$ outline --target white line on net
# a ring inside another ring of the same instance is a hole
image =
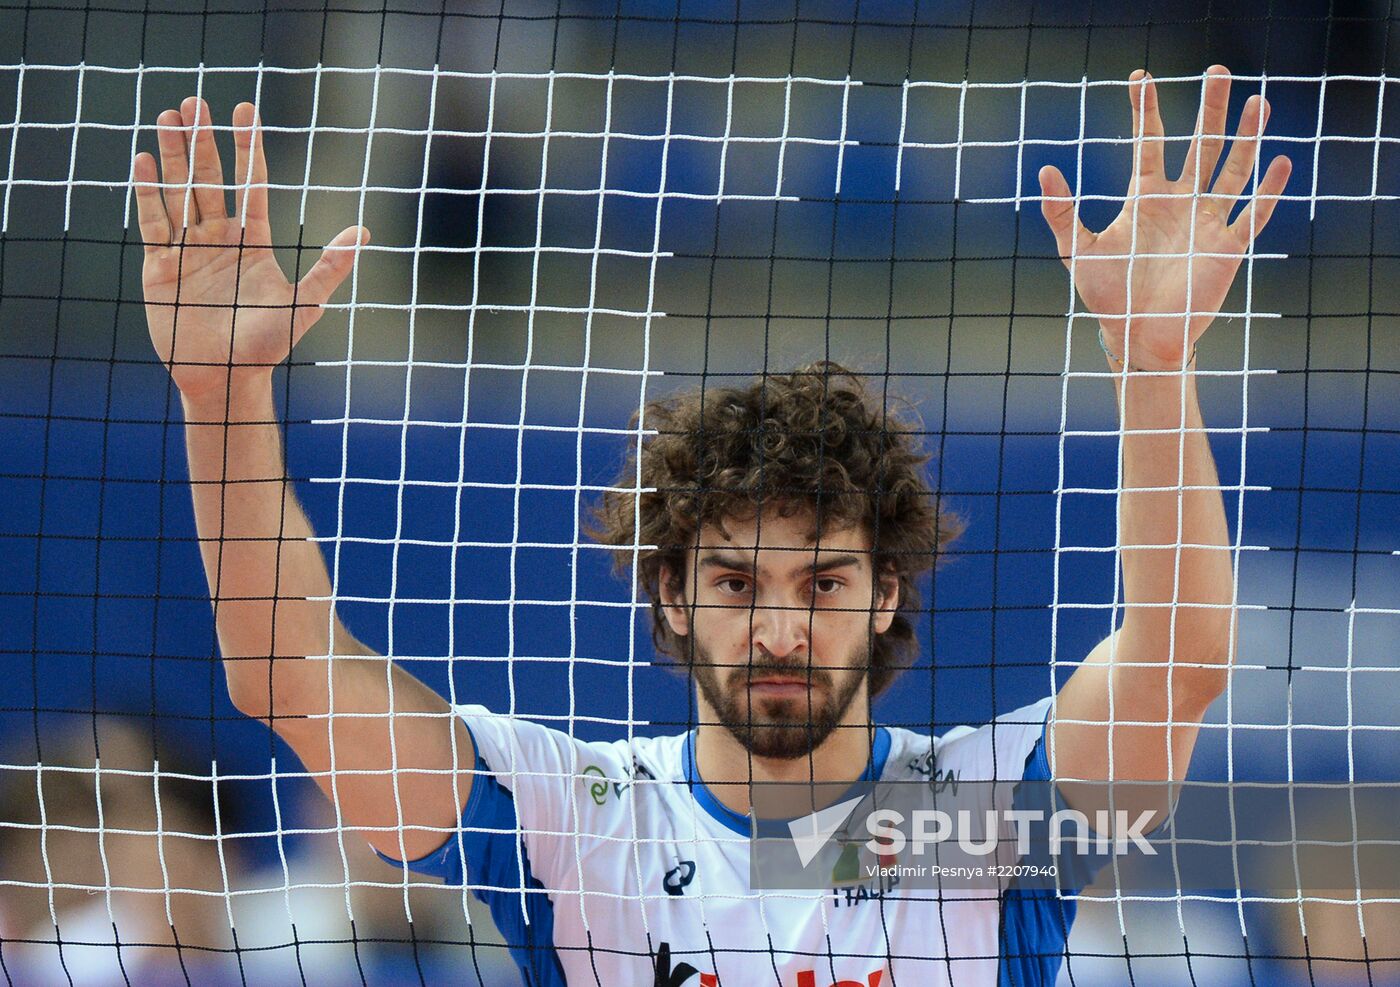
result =
[[[908,96],[910,88],[907,79],[901,90],[901,102],[900,121],[897,142],[894,188],[896,198],[898,198],[902,185],[904,154],[907,145]]]
[[[1071,225],[1068,296],[1060,403],[1054,519],[1050,636],[1048,672],[1051,701],[1050,717],[1059,718],[1057,670],[1063,665],[1058,649],[1061,617],[1061,552],[1064,509],[1064,489],[1066,485],[1066,437],[1063,430],[1069,425],[1069,371],[1072,363],[1074,314],[1076,307],[1076,291],[1075,287],[1078,253],[1079,223]],[[1078,135],[1081,141],[1085,138],[1087,85],[1080,85],[1078,89]],[[1080,143],[1075,150],[1076,155],[1074,188],[1082,191],[1084,147]],[[1056,747],[1052,743],[1047,751],[1051,777],[1058,776]],[[1126,935],[1120,904],[1117,910],[1120,934]],[[1113,630],[1114,614],[1111,607],[1108,613],[1110,634]],[[1061,888],[1060,877],[1056,875],[1056,890]]]
[[[589,274],[589,313],[584,322],[582,364],[577,415],[574,467],[576,488],[583,483],[583,434],[593,339],[594,317],[591,310],[597,300],[599,249],[602,243],[604,209],[601,195],[594,211],[594,255]],[[567,687],[568,705],[567,734],[577,736],[577,705],[576,672],[579,655],[577,631],[578,601],[580,522],[582,503],[582,490],[574,489],[570,566]],[[570,785],[566,799],[566,809],[571,827],[576,832],[583,832],[578,789]],[[611,130],[614,88],[611,80],[607,86],[604,102],[604,132]],[[600,175],[607,176],[610,140],[604,136],[600,157]],[[575,874],[580,888],[586,886],[580,853],[575,854]],[[570,768],[578,770],[577,748],[570,747]],[[585,928],[589,928],[587,914],[580,896],[580,918]]]
[[[3,215],[3,222],[0,222],[0,232],[8,232],[9,228],[10,206],[15,180],[15,166],[19,141],[12,139],[10,149]],[[17,133],[21,120],[26,72],[26,66],[22,64],[18,68],[14,127]]]
[[[1346,728],[1347,777],[1346,781],[1351,827],[1352,863],[1359,934],[1364,941],[1365,933],[1364,910],[1362,906],[1362,886],[1359,856],[1360,835],[1356,802],[1355,735],[1355,714],[1353,698],[1354,677],[1351,673],[1354,665],[1355,621],[1356,612],[1354,597],[1348,615],[1347,650],[1345,685],[1345,694],[1347,714]]]
[[[646,142],[686,142],[724,144],[803,144],[834,147],[844,144],[859,146],[859,141],[841,137],[829,138],[798,135],[736,135],[728,139],[718,135],[681,132],[665,135],[626,131],[546,130],[485,130],[380,126],[369,127],[338,124],[306,125],[268,123],[260,127],[263,132],[274,134],[316,134],[342,136],[363,136],[371,130],[385,136],[479,139],[491,136],[497,139],[541,140],[546,139],[571,139],[598,140],[608,138]],[[134,127],[141,134],[156,135],[160,129],[159,125],[139,121],[133,124],[76,119],[72,122],[20,120],[14,123],[0,123],[0,131],[65,131],[71,128],[124,133]],[[201,128],[217,133],[234,133],[239,129],[232,124],[214,124]],[[1012,141],[990,142],[969,142],[968,146],[1010,146]],[[1371,138],[1327,135],[1329,139],[1369,142]],[[1093,138],[1095,142],[1122,143],[1118,138]],[[1051,139],[1031,139],[1036,143],[1057,143]],[[459,187],[441,191],[464,192]],[[406,187],[390,187],[405,191],[415,191]],[[235,187],[232,182],[221,186],[227,189]]]
[[[223,830],[219,784],[220,780],[216,758],[210,760],[210,789],[212,794],[214,833],[209,839],[213,842],[218,860],[222,892],[213,892],[223,897],[229,930],[236,928],[232,909],[234,889],[230,881],[225,850],[225,838]],[[188,889],[180,889],[184,892]]]
[[[658,264],[665,198],[657,198],[654,210],[652,258],[649,264],[646,303],[647,312],[655,312],[655,306]],[[637,719],[636,708],[636,634],[628,634],[627,717],[626,738],[629,746],[633,744],[635,727],[629,722]],[[635,448],[640,449],[648,404],[647,398],[650,374],[643,374],[637,380],[637,404]],[[633,875],[641,888],[643,880],[640,843],[635,839],[638,835],[638,821],[634,803],[630,816],[633,856]],[[649,315],[642,323],[641,369],[651,370],[653,316]],[[673,130],[675,83],[674,77],[666,86],[665,132],[669,135]],[[669,173],[671,144],[663,143],[658,183],[659,189],[665,189]],[[732,133],[733,97],[734,84],[733,80],[728,84],[725,131],[726,137]],[[642,927],[650,941],[652,934],[648,909],[642,908]],[[637,603],[638,580],[632,580],[629,602]],[[641,455],[635,458],[636,479],[640,481]],[[721,158],[727,160],[729,152],[727,143],[721,151]],[[634,509],[634,525],[639,524],[641,511]],[[633,564],[638,562],[638,549],[634,547]],[[705,903],[702,898],[700,914],[704,916]],[[635,545],[643,544],[640,539],[635,539]]]
[[[334,809],[338,834],[336,840],[345,881],[344,905],[348,921],[354,923],[354,918],[350,892],[350,867],[343,834],[345,826],[339,795],[336,754],[332,721],[328,719],[326,725],[331,779],[331,801]],[[349,274],[351,305],[348,312],[346,335],[346,360],[353,359],[357,325],[357,307],[354,303],[359,299],[361,264],[354,263]],[[349,428],[347,424],[342,426],[340,437],[341,453],[340,472],[342,484],[337,493],[335,533],[339,535],[345,531],[345,487],[342,482],[348,476]],[[342,544],[335,543],[332,551],[331,576],[331,598],[337,598],[342,569]],[[334,662],[326,661],[326,680],[328,709],[336,710],[334,682]],[[327,635],[328,649],[335,646],[337,617],[334,602],[327,610]],[[351,407],[353,374],[347,364],[344,383],[344,411],[348,419]],[[367,135],[362,180],[367,181],[370,166],[373,134]],[[371,123],[376,119],[377,113],[380,76],[375,75],[370,112]],[[358,225],[364,225],[365,194],[359,197],[356,220]],[[306,152],[308,171],[314,147],[314,138],[309,133]],[[322,66],[318,64],[316,78],[318,97]],[[303,215],[307,192],[303,190]]]
[[[160,781],[161,775],[159,759],[154,759],[150,773],[155,809],[155,834],[158,860],[161,868],[163,902],[167,924],[173,928],[174,922],[171,895],[172,888],[168,864],[165,851],[165,831],[163,812],[163,802],[160,796]]]
[[[288,919],[288,928],[294,929],[296,924],[291,897],[292,882],[285,845],[286,839],[291,834],[284,824],[278,791],[278,771],[276,754],[271,754],[268,780],[276,832],[275,837],[279,864],[282,876],[282,885],[283,905]]]
[[[1328,79],[1324,77],[1319,81],[1318,92],[1318,105],[1316,129],[1314,138],[1309,216],[1309,223],[1315,221],[1316,205],[1318,197],[1319,167],[1325,98]]]
[[[100,758],[95,758],[93,772],[95,804],[97,819],[96,832],[99,858],[101,862],[103,881],[104,902],[109,923],[115,931],[118,927],[112,903],[112,880],[110,863],[107,857],[107,849],[106,840],[108,831],[105,822],[105,813],[102,786],[102,774]],[[121,963],[120,952],[120,940],[114,935],[118,963]]]
[[[418,311],[472,312],[484,309],[490,312],[539,312],[581,315],[587,314],[585,308],[574,306],[538,305],[493,303],[463,305],[443,304],[420,302],[417,306]],[[345,303],[326,303],[321,306],[324,311],[408,311],[408,306],[401,303],[383,303],[354,299]],[[599,308],[596,313],[621,317],[644,319],[650,316],[664,316],[666,313]],[[328,365],[337,365],[343,362],[349,365],[359,363],[355,358],[347,357],[346,361],[330,361]]]
[[[318,63],[313,85],[311,115],[308,129],[303,179],[300,190],[299,217],[298,222],[300,227],[304,228],[306,224],[307,201],[311,190],[311,179],[314,148],[314,140],[313,136],[320,124],[320,117],[323,76]]]
[[[1065,891],[1066,899],[1099,903],[1104,901],[1165,903],[1177,900],[1235,904],[1236,899],[1206,892],[1119,892],[1108,899],[1094,892],[1071,894]],[[1355,896],[1339,897],[1325,894],[1287,895],[1249,894],[1239,898],[1244,904],[1291,904],[1296,903],[1354,905]],[[745,893],[705,892],[714,901],[810,900],[811,892],[764,890]],[[666,892],[657,892],[632,895],[598,889],[588,889],[569,893],[592,898],[626,900],[636,902],[673,900]],[[252,887],[231,890],[226,897],[230,900],[263,896],[280,891],[281,887]],[[344,890],[344,884],[306,880],[293,883],[290,890]],[[352,883],[351,888],[398,890],[399,882],[363,879]],[[39,882],[0,879],[0,886],[43,891],[50,886]],[[114,885],[111,891],[135,895],[155,895],[163,893],[157,888]],[[55,890],[91,892],[104,890],[94,885],[61,882],[52,886]],[[519,892],[517,887],[483,883],[470,885],[471,889],[486,892]],[[456,893],[459,889],[430,884],[414,884],[415,889],[424,893]],[[1400,897],[1376,894],[1363,898],[1366,904],[1400,904]],[[223,892],[182,888],[180,894],[195,897],[225,897]],[[737,844],[747,841],[747,837],[706,836],[708,842]],[[98,945],[111,946],[110,941],[86,942],[65,939],[64,944],[70,946]],[[546,895],[548,891],[541,888],[526,888],[525,895]],[[272,948],[288,948],[294,944],[288,941]]]
[[[1236,511],[1235,551],[1232,562],[1233,601],[1238,604],[1244,523],[1244,489],[1237,496]],[[1233,677],[1228,677],[1226,685],[1227,773],[1230,781],[1234,781],[1234,698]],[[1245,313],[1252,311],[1255,264],[1262,257],[1256,249],[1253,225],[1254,212],[1251,208],[1251,233],[1245,266]],[[1242,938],[1248,935],[1247,922],[1241,898],[1243,892],[1240,861],[1237,849],[1231,849],[1232,876],[1235,880],[1236,918]],[[1233,667],[1238,667],[1238,632],[1240,611],[1246,608],[1240,607],[1230,615],[1228,662]],[[1250,363],[1254,314],[1245,314],[1242,331],[1243,343],[1242,364],[1247,369]],[[1247,375],[1241,377],[1241,427],[1248,427],[1249,397],[1249,379]],[[1235,789],[1231,787],[1229,801],[1230,840],[1239,839],[1237,804],[1234,795]],[[1247,435],[1241,434],[1239,472],[1242,486],[1247,474]],[[1259,160],[1257,155],[1251,173],[1250,195],[1258,195]],[[1264,118],[1260,113],[1255,136],[1256,140],[1263,136]],[[1267,95],[1267,80],[1261,80],[1261,106]],[[1170,834],[1176,835],[1174,819]],[[1178,894],[1182,890],[1178,881]]]
[[[395,611],[403,531],[405,487],[402,482],[408,476],[408,443],[414,358],[417,336],[417,311],[412,310],[408,322],[407,353],[399,441],[399,486],[396,492],[393,547],[391,551],[390,600],[387,614],[388,654],[395,653],[396,620]],[[431,160],[432,136],[424,140],[422,165],[415,228],[415,248],[421,248],[424,225],[424,212]],[[407,852],[404,836],[406,825],[401,791],[396,774],[393,789],[395,816],[398,826],[398,860],[405,862],[413,858]],[[421,251],[414,250],[410,280],[410,306],[416,305],[421,283]],[[457,748],[457,730],[453,725],[448,731],[451,756],[449,770],[456,795],[459,762]],[[440,75],[435,71],[432,78],[427,127],[432,130],[436,120]],[[409,893],[409,869],[405,865],[400,872],[402,884],[402,902],[406,921],[413,922]],[[390,709],[394,709],[394,665],[385,663],[385,676]],[[395,731],[390,729],[390,766],[397,770],[398,758]]]
[[[258,70],[269,75],[356,76],[418,77],[427,79],[435,75],[448,80],[478,80],[493,83],[499,80],[539,81],[560,80],[641,82],[658,84],[695,83],[722,85],[783,85],[789,82],[839,88],[863,85],[857,80],[785,75],[773,76],[711,76],[677,73],[651,74],[608,72],[603,73],[573,72],[476,71],[379,65],[369,66],[342,66],[318,64],[314,66],[257,66]],[[251,74],[254,66],[225,66],[201,64],[197,67],[145,65],[135,66],[111,66],[88,63],[20,63],[0,64],[0,71],[73,72],[84,67],[93,72],[118,75],[165,74],[185,76],[197,73],[207,76]],[[1270,77],[1287,81],[1317,81],[1320,77]],[[982,88],[1013,87],[1020,84],[977,83]],[[1033,83],[1040,86],[1077,87],[1080,83]],[[1353,81],[1377,81],[1375,76],[1357,76]],[[1123,83],[1099,82],[1090,85],[1119,85]],[[1345,80],[1354,77],[1330,76],[1334,79]],[[957,83],[945,84],[956,88]]]
[[[168,779],[201,782],[263,782],[272,779],[273,772],[213,773],[162,773],[157,762],[152,770],[101,768],[102,774],[143,779]],[[1227,792],[1232,789],[1263,791],[1285,790],[1291,786],[1287,781],[1191,780],[1192,788]],[[1358,781],[1346,780],[1304,782],[1308,789],[1341,793],[1351,790],[1386,792],[1400,789],[1395,781]],[[2,830],[97,833],[97,827],[62,823],[47,823],[42,819],[37,822],[0,821]],[[179,835],[208,842],[248,839],[275,835],[275,831],[250,831],[220,836],[203,832]],[[525,769],[515,773],[520,777],[574,780],[598,777],[587,773]],[[1204,721],[1200,728],[1222,732],[1228,728],[1249,731],[1277,730],[1278,723],[1244,723],[1231,726],[1222,722]],[[309,780],[330,778],[331,771],[276,770],[275,778]],[[579,716],[579,721],[606,726],[653,725],[651,721]],[[1344,724],[1311,724],[1303,722],[1296,725],[1296,732],[1341,733],[1349,728]],[[391,768],[336,769],[341,774],[364,777],[387,777],[393,773]],[[154,829],[106,827],[107,834],[158,835],[165,831],[157,820]],[[43,765],[42,772],[93,775],[96,767],[55,766]],[[1354,724],[1356,730],[1383,733],[1400,733],[1400,724]],[[520,715],[542,722],[567,723],[568,715],[528,712]],[[1122,721],[1130,726],[1193,726],[1195,721]],[[451,719],[457,714],[418,712],[395,713],[395,717]],[[42,766],[27,764],[23,765],[0,765],[0,770],[37,774]],[[337,713],[335,719],[383,718],[383,713]],[[448,775],[451,768],[414,768],[414,774]],[[285,830],[292,833],[303,832],[335,833],[335,825],[318,828]],[[1103,726],[1103,719],[1067,719],[1065,723]],[[436,832],[452,828],[416,824],[409,829]],[[372,831],[391,832],[399,827],[394,824],[363,827]],[[483,777],[510,776],[509,770],[486,770]],[[656,781],[655,783],[683,787],[686,781]],[[1385,843],[1400,841],[1376,838],[1374,842]],[[1070,781],[1093,781],[1066,777]],[[328,718],[331,714],[319,714],[319,718]],[[1329,670],[1346,671],[1341,666]],[[1349,840],[1338,840],[1344,846]]]
[[[468,320],[466,365],[464,369],[461,414],[462,429],[459,434],[458,447],[457,478],[459,482],[465,479],[467,428],[473,386],[472,365],[475,359],[477,306],[480,297],[482,248],[485,228],[485,196],[480,196],[477,201],[475,249],[473,258],[472,307]],[[455,671],[457,614],[456,603],[448,608],[449,645],[448,684],[450,700],[454,708],[459,704]],[[462,913],[468,926],[472,925],[469,901],[473,877],[465,875],[459,901]],[[485,186],[489,175],[493,143],[489,133],[484,140],[480,183]],[[487,130],[494,129],[497,87],[494,77],[490,85],[487,107]],[[461,495],[454,497],[454,513],[453,528],[454,538],[461,537],[463,516]],[[455,551],[451,558],[450,586],[457,587],[458,561]],[[458,854],[466,861],[465,835],[460,828],[456,836]],[[456,732],[454,724],[453,738],[454,762],[456,757]],[[458,803],[462,802],[454,777],[454,790]],[[473,775],[471,784],[480,784],[483,780]]]
[[[545,202],[544,179],[548,172],[550,138],[545,136],[540,153],[541,186],[536,203],[535,244],[526,330],[524,363],[531,364],[536,343],[536,319],[540,277],[540,254],[538,249],[543,242]],[[518,546],[513,543],[509,551],[509,586],[511,601],[507,607],[507,674],[511,681],[515,680],[514,658],[516,651],[517,629]],[[512,518],[512,543],[519,541],[522,510],[520,485],[524,478],[524,429],[517,428],[515,453],[516,463]],[[530,371],[528,367],[521,374],[517,426],[524,426],[527,415]],[[524,891],[528,867],[525,861],[524,835],[516,837],[515,845],[519,891]],[[554,111],[555,80],[551,75],[548,84],[545,106],[546,130],[550,129]],[[518,747],[512,743],[512,778],[519,766]],[[527,925],[530,921],[523,893],[520,898],[521,914]],[[511,713],[517,712],[516,697],[512,686]]]
[[[840,132],[841,136],[838,153],[833,195],[839,198],[844,174],[844,155],[846,147],[846,135],[848,131],[849,109],[849,98],[852,81],[847,77],[842,92],[842,103],[840,121]]]
[[[473,361],[469,357],[463,361],[429,360],[420,359],[413,361],[419,368],[436,368],[456,370],[486,370],[521,371],[527,367],[536,372],[587,373],[606,376],[664,376],[664,371],[617,367],[578,365],[562,365],[537,362],[530,364],[511,362],[495,362]],[[400,368],[408,365],[409,361],[358,357],[353,359],[312,361],[311,365],[328,367],[347,366],[386,367]],[[485,308],[489,311],[490,307],[468,304],[464,309],[474,311]],[[452,423],[458,427],[476,424],[470,421],[460,421]],[[586,314],[598,313],[598,309],[589,309]],[[601,426],[585,426],[591,431]],[[340,418],[323,420],[339,422]],[[632,434],[632,430],[622,430],[627,434]]]
[[[1376,198],[1378,191],[1379,161],[1379,151],[1383,140],[1396,140],[1392,138],[1383,138],[1382,134],[1383,116],[1383,109],[1386,95],[1384,85],[1378,87],[1377,100],[1376,129],[1373,138],[1375,145],[1373,149],[1372,168],[1371,196]],[[1364,937],[1364,925],[1362,931]]]
[[[76,84],[74,131],[70,145],[67,180],[68,186],[65,191],[63,230],[65,234],[71,230],[71,215],[73,184],[76,175],[77,149],[85,90],[86,65],[79,67]],[[18,142],[16,138],[12,143]]]
[[[966,102],[968,84],[965,78],[959,88],[958,119],[954,179],[954,201],[962,200],[961,188],[963,153],[965,145]]]
[[[133,132],[128,157],[133,164],[138,151],[142,116],[144,75],[138,75],[134,89],[134,113],[132,122]],[[123,212],[122,229],[130,229],[132,212],[134,205],[136,184],[133,176],[123,200]],[[16,138],[12,140],[12,145],[18,142]],[[14,133],[18,134],[18,128]]]
[[[510,130],[496,131],[443,128],[431,130],[422,128],[379,126],[373,128],[341,124],[289,124],[267,123],[259,129],[272,134],[364,135],[371,129],[385,136],[478,139],[486,138],[539,141],[544,139],[617,140],[664,143],[772,144],[784,147],[797,144],[839,148],[838,155],[848,146],[861,146],[861,141],[843,136],[831,138],[799,135],[750,134],[728,136],[681,132],[664,135],[630,131],[532,130]],[[940,141],[904,139],[897,149],[955,151],[986,148],[1071,147],[1080,143],[1076,138],[1028,137],[998,139],[990,138]],[[0,124],[0,132],[88,130],[126,133],[134,128],[138,134],[158,134],[160,125],[142,122],[128,123],[78,119],[71,122],[19,120]],[[1316,133],[1312,137],[1270,133],[1268,141],[1283,144],[1356,144],[1379,145],[1400,143],[1400,137]],[[1132,137],[1084,136],[1085,145],[1119,146],[1132,144]],[[1189,143],[1189,136],[1144,137],[1144,143],[1169,145]],[[238,129],[231,124],[214,124],[204,128],[216,133],[233,133]],[[372,191],[414,191],[402,186],[371,186]],[[430,190],[462,194],[482,190],[451,187]],[[349,186],[312,186],[318,190],[350,190]],[[113,183],[87,180],[74,184],[108,186]],[[568,188],[551,188],[550,192],[588,191]],[[294,189],[299,186],[269,185],[273,189]],[[1304,194],[1296,198],[1309,201],[1312,197]],[[232,183],[222,185],[226,190],[235,187]],[[196,187],[204,187],[213,183],[196,183]]]
[[[365,66],[235,66],[201,65],[197,67],[148,65],[114,66],[85,63],[16,63],[0,64],[0,71],[18,71],[71,73],[85,67],[88,71],[115,75],[164,74],[187,76],[196,72],[206,75],[249,75],[255,70],[270,75],[359,76],[374,75],[431,78],[435,74],[446,80],[509,80],[532,81],[558,80],[642,82],[647,83],[695,83],[719,85],[783,85],[791,83],[840,88],[863,85],[859,80],[786,74],[769,76],[725,75],[720,76],[677,73],[652,74],[607,72],[549,71],[545,72],[458,70],[381,65]],[[1131,84],[1121,79],[1080,80],[1054,80],[978,81],[969,85],[981,90],[1044,89],[1050,90],[1121,89]],[[1231,73],[1233,82],[1309,83],[1338,82],[1361,82],[1400,86],[1400,78],[1355,74],[1312,75]],[[909,80],[908,87],[957,90],[964,86],[964,81]],[[1157,84],[1179,83],[1201,83],[1201,73],[1153,76]]]
[[[1017,187],[1020,187],[1021,178],[1024,174],[1024,153],[1026,145],[1026,126],[1027,94],[1028,90],[1026,86],[1021,86],[1019,95],[1017,159],[1016,163]],[[1019,195],[1015,204],[1015,208],[1018,213],[1021,207],[1021,199]]]
[[[782,132],[778,145],[778,155],[773,196],[781,201],[786,162],[786,157],[789,144],[802,139],[791,137],[790,132],[792,88],[791,80],[788,81],[784,89],[784,112]],[[841,143],[838,158],[844,153],[845,130],[844,126],[840,138]],[[727,156],[729,140],[721,156]],[[731,138],[731,140],[747,139],[749,138]],[[732,87],[730,87],[730,97],[732,100]],[[848,93],[850,89],[845,89],[843,93]]]

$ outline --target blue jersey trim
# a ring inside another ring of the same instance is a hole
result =
[[[698,804],[711,816],[727,828],[740,835],[747,837],[751,835],[750,816],[736,813],[721,803],[700,776],[696,766],[695,749],[697,730],[691,730],[687,735],[682,753],[684,778]],[[877,725],[871,750],[871,755],[864,772],[853,784],[877,780],[882,776],[891,747],[891,738],[887,728]]]
[[[1061,897],[1062,893],[1075,893],[1081,888],[1050,889],[1017,887],[1014,883],[1003,896],[1000,920],[998,987],[1033,987],[1054,985],[1062,961],[1069,932],[1077,911],[1077,901]],[[1048,782],[1051,776],[1046,747],[1047,724],[1026,760],[1022,780]]]
[[[469,874],[474,895],[486,904],[515,961],[526,987],[566,987],[565,977],[554,943],[553,903],[541,882],[532,873],[529,857],[522,840],[513,796],[493,776],[473,738],[477,752],[471,789],[462,814],[460,829],[435,851],[414,860],[403,863],[375,850],[384,861],[461,887]]]
[[[1113,857],[1112,850],[1079,854],[1063,854],[1055,861],[1059,867],[1059,888],[1018,887],[1014,882],[1003,897],[999,935],[999,987],[1028,987],[1054,984],[1065,956],[1068,936],[1077,913],[1077,901],[1065,895],[1077,895]],[[1052,782],[1047,749],[1049,713],[1041,735],[1026,761],[1022,780],[1041,782]],[[1032,795],[1024,797],[1025,789],[1017,789],[1015,801],[1018,808],[1036,808],[1048,813],[1068,807],[1056,788],[1036,786]],[[1045,840],[1036,842],[1032,855],[1044,857],[1048,853]],[[1165,823],[1161,823],[1148,836],[1156,834]],[[1042,804],[1052,799],[1048,792],[1053,792],[1053,805]]]

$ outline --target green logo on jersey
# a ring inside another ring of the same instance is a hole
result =
[[[591,782],[588,787],[589,793],[595,804],[602,806],[607,800],[609,789],[609,784],[603,770],[596,765],[590,765],[583,769],[583,774],[594,776],[600,780]]]
[[[853,841],[849,842],[843,841],[841,854],[833,868],[831,879],[833,884],[840,885],[855,883],[861,881],[860,860],[860,844]]]

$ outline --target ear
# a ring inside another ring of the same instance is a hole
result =
[[[899,605],[899,578],[892,570],[887,570],[880,576],[873,622],[873,629],[876,634],[883,634],[891,627]]]
[[[660,568],[659,577],[659,592],[663,615],[671,631],[679,637],[686,637],[690,631],[690,617],[689,606],[683,591],[683,582],[669,565],[663,563]]]

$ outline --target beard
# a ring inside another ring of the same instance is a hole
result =
[[[869,673],[871,652],[871,640],[854,648],[835,673],[824,668],[780,662],[765,654],[749,665],[725,668],[716,664],[708,650],[697,640],[692,639],[695,654],[689,666],[699,688],[722,724],[752,756],[791,760],[809,756],[840,725]],[[768,675],[803,676],[810,686],[805,696],[753,698],[749,692],[750,680]]]

